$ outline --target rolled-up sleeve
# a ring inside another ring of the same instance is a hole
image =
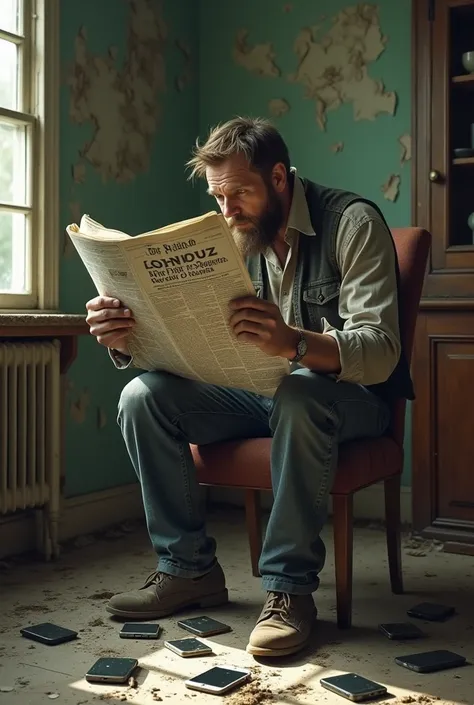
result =
[[[339,315],[344,321],[343,330],[337,330],[324,319],[323,332],[337,340],[342,368],[336,379],[366,385],[378,384],[387,380],[397,365],[401,351],[395,253],[391,234],[374,209],[364,204],[354,204],[351,208],[359,207],[357,221],[347,215],[342,217],[336,240],[336,256],[341,273],[341,283],[339,299]]]
[[[120,352],[114,349],[108,349],[109,355],[117,369],[127,369],[131,366],[133,366],[133,358],[130,356]]]

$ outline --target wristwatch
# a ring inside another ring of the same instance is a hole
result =
[[[299,328],[297,331],[299,334],[300,338],[297,344],[296,349],[296,355],[292,358],[288,360],[293,363],[297,363],[301,361],[307,353],[308,346],[306,338],[303,332]]]

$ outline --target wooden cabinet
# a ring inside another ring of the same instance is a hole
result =
[[[414,0],[413,63],[413,128],[414,150],[413,179],[413,223],[424,227],[433,234],[432,250],[421,304],[414,351],[413,373],[417,398],[413,405],[413,523],[416,530],[448,542],[447,549],[473,553],[474,546],[474,0]],[[469,51],[473,56],[463,57]]]

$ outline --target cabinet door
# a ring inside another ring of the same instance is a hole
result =
[[[474,178],[474,54],[472,70],[464,53],[474,51],[474,0],[420,0],[416,2],[414,48],[415,60],[414,111],[415,169],[414,222],[432,232],[433,239],[431,259],[424,291],[424,297],[441,297],[448,296],[467,297],[474,296],[474,214]]]
[[[412,436],[412,478],[413,522],[415,529],[440,539],[474,543],[474,416],[473,412],[474,380],[474,301],[470,310],[454,311],[449,309],[421,310],[418,318],[413,369],[416,398],[412,408],[413,431]]]
[[[462,342],[439,342],[437,347],[436,382],[436,409],[435,422],[437,451],[436,455],[437,513],[439,517],[459,521],[474,521],[474,415],[472,411],[474,404],[473,398],[474,386],[474,340]]]

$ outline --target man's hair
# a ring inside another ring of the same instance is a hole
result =
[[[283,163],[288,175],[290,171],[290,160],[287,146],[277,129],[267,120],[263,118],[236,117],[225,123],[212,128],[207,139],[201,146],[198,139],[191,158],[186,165],[191,170],[189,178],[204,177],[207,167],[218,165],[236,154],[243,154],[250,167],[266,176],[270,175],[273,168],[277,163]]]

